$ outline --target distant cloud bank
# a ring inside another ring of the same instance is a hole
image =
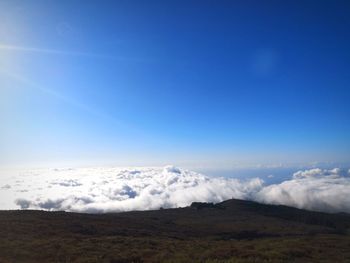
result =
[[[254,200],[265,203],[272,204],[279,204],[311,210],[329,212],[346,212],[350,213],[350,182],[349,171],[342,170],[337,168],[331,170],[315,168],[317,169],[314,169],[299,171],[293,174],[293,178],[278,184],[262,187],[254,196]]]
[[[334,212],[350,212],[350,182],[349,171],[342,170],[337,168],[330,170],[315,168],[294,173],[290,179],[279,184],[265,185],[263,180],[258,178],[247,180],[217,177],[210,177],[190,171],[170,166],[165,167],[127,168],[85,168],[73,169],[33,170],[0,177],[0,209],[31,209],[60,210],[91,213],[157,209],[161,207],[166,208],[182,207],[190,205],[193,201],[210,202],[220,202],[227,199],[234,198],[250,200],[271,204],[280,204],[317,211]]]

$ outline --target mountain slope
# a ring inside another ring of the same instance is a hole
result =
[[[150,211],[142,211],[108,214],[85,214],[58,212],[49,212],[30,210],[0,211],[0,262],[167,262],[210,261],[217,262],[259,262],[263,261],[276,262],[350,262],[350,214],[331,214],[307,211],[289,207],[258,204],[254,202],[238,200],[229,200],[218,204],[193,203],[191,207]]]

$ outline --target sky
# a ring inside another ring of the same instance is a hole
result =
[[[33,1],[1,0],[0,5],[0,166],[36,166],[113,165],[143,166],[172,164],[183,167],[212,168],[253,167],[274,167],[331,163],[350,164],[350,50],[350,1],[117,1]]]

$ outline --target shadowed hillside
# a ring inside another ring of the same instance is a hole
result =
[[[106,214],[83,214],[60,212],[49,212],[28,210],[18,211],[0,211],[0,262],[190,262],[340,262],[350,262],[350,214],[331,214],[307,211],[283,206],[264,205],[249,201],[229,200],[218,204],[194,203],[190,207],[174,209]]]

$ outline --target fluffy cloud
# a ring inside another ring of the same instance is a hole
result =
[[[316,211],[335,212],[350,212],[350,178],[345,176],[341,176],[341,170],[335,169],[331,170],[311,169],[313,170],[300,171],[294,174],[292,180],[285,181],[281,183],[263,187],[260,191],[255,194],[255,200],[261,202],[271,204],[279,204]]]
[[[209,177],[190,171],[184,170],[170,166],[162,168],[157,167],[145,168],[95,168],[73,169],[34,170],[2,178],[5,187],[0,188],[0,209],[29,209],[61,210],[83,212],[104,212],[157,209],[161,207],[168,208],[188,206],[194,201],[209,202],[220,202],[227,199],[234,198],[259,201],[264,203],[281,204],[318,211],[342,212],[350,212],[350,179],[347,171],[336,169],[328,170],[316,169],[294,172],[292,179],[278,184],[265,186],[262,180],[258,178],[243,181],[230,178]]]
[[[170,166],[162,168],[100,168],[78,169],[61,169],[33,171],[12,177],[8,185],[12,185],[12,198],[4,198],[23,209],[31,208],[36,209],[73,211],[84,212],[101,212],[157,209],[161,207],[167,208],[188,206],[191,202],[196,201],[218,202],[232,198],[249,199],[251,194],[262,187],[263,181],[259,179],[255,179],[243,182],[235,179],[212,178],[193,172]],[[6,195],[4,191],[0,193]]]
[[[302,178],[320,176],[330,176],[335,177],[344,176],[346,175],[346,171],[339,168],[335,168],[330,170],[317,168],[313,168],[315,169],[303,170],[299,171],[293,174],[293,178],[295,179]]]
[[[7,184],[2,186],[1,185],[0,189],[5,190],[6,189],[10,189],[11,187],[11,186]]]

